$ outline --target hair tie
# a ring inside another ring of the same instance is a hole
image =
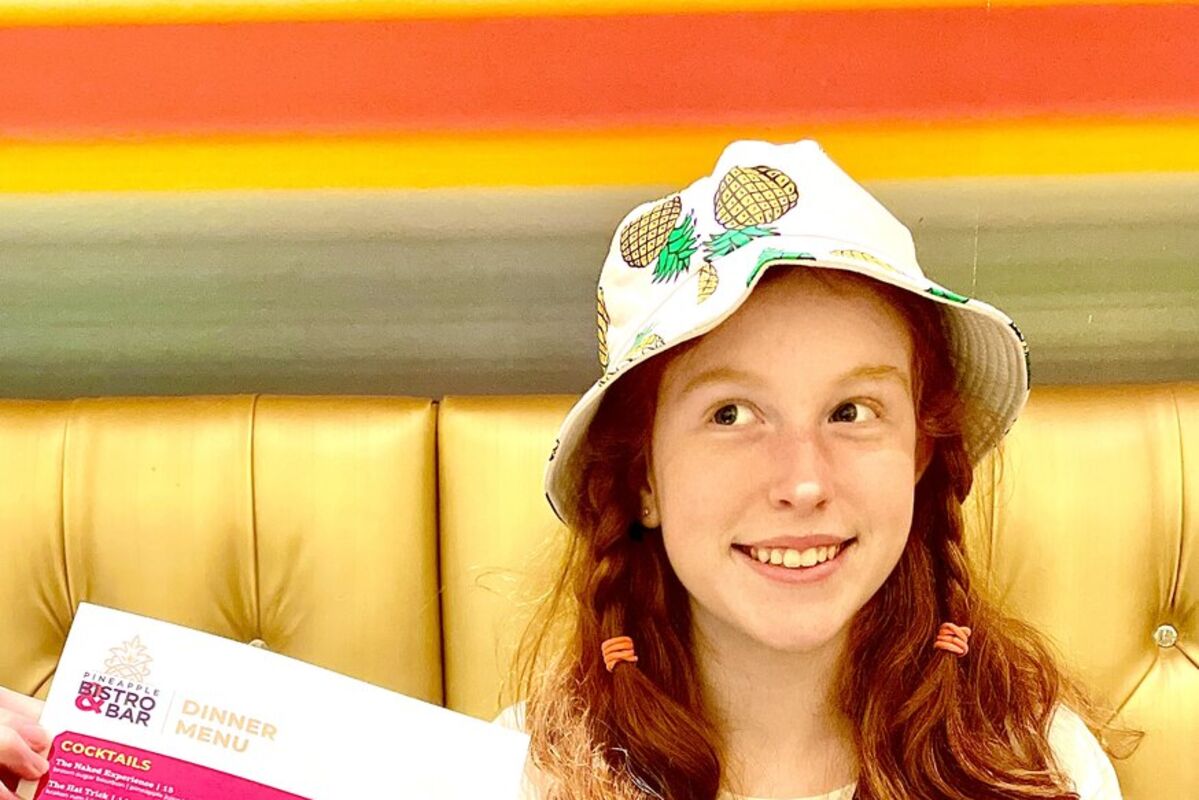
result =
[[[637,663],[638,659],[634,652],[633,639],[628,636],[619,636],[605,640],[601,648],[606,668],[611,673],[614,669],[616,664],[622,661]]]
[[[950,652],[960,657],[964,656],[969,652],[968,639],[971,633],[971,628],[956,625],[950,622],[946,622],[941,625],[933,648]]]

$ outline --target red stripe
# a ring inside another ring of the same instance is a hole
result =
[[[1199,74],[1193,57],[1199,36],[1199,5],[1105,6],[946,8],[771,13],[539,18],[33,27],[0,29],[0,134],[37,137],[240,132],[352,132],[583,128],[674,124],[786,124],[884,119],[1003,118],[1056,115],[1136,116],[1199,113]]]

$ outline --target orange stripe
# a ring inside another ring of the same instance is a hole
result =
[[[81,27],[0,29],[0,132],[11,137],[50,138],[126,136],[133,134],[310,133],[324,134],[417,131],[594,129],[636,125],[781,124],[855,122],[892,119],[1013,118],[1084,114],[1127,116],[1199,113],[1199,71],[1193,68],[1194,41],[1199,40],[1199,5],[959,9],[951,8],[657,16]]]
[[[1199,172],[1199,119],[1111,120],[930,125],[919,123],[853,126],[754,127],[521,136],[447,135],[434,137],[226,138],[132,142],[25,144],[0,142],[0,193],[103,191],[341,188],[421,188],[505,186],[681,186],[710,171],[723,147],[736,138],[755,138],[781,142],[813,137],[857,180],[971,176]]]

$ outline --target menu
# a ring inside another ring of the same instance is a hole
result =
[[[442,800],[517,799],[528,748],[525,734],[242,643],[146,617],[85,603],[78,608],[41,720],[53,739],[49,772],[38,782],[22,782],[17,795],[24,800],[285,800],[342,800],[359,797]]]

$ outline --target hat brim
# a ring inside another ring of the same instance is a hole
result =
[[[582,442],[606,392],[621,377],[646,360],[711,331],[739,309],[768,269],[780,266],[799,266],[852,272],[904,289],[946,308],[947,337],[958,390],[972,416],[965,425],[964,442],[971,464],[976,464],[1009,431],[1028,398],[1030,383],[1028,349],[1021,333],[1007,314],[982,301],[962,296],[923,276],[914,276],[888,265],[885,254],[871,253],[857,243],[821,236],[781,235],[756,240],[720,259],[720,285],[705,301],[696,304],[699,270],[691,270],[662,304],[645,317],[641,329],[651,328],[662,344],[646,351],[626,341],[603,375],[582,395],[565,417],[544,473],[546,497],[558,517],[570,526],[576,523],[565,466]],[[852,258],[834,252],[860,254]]]

